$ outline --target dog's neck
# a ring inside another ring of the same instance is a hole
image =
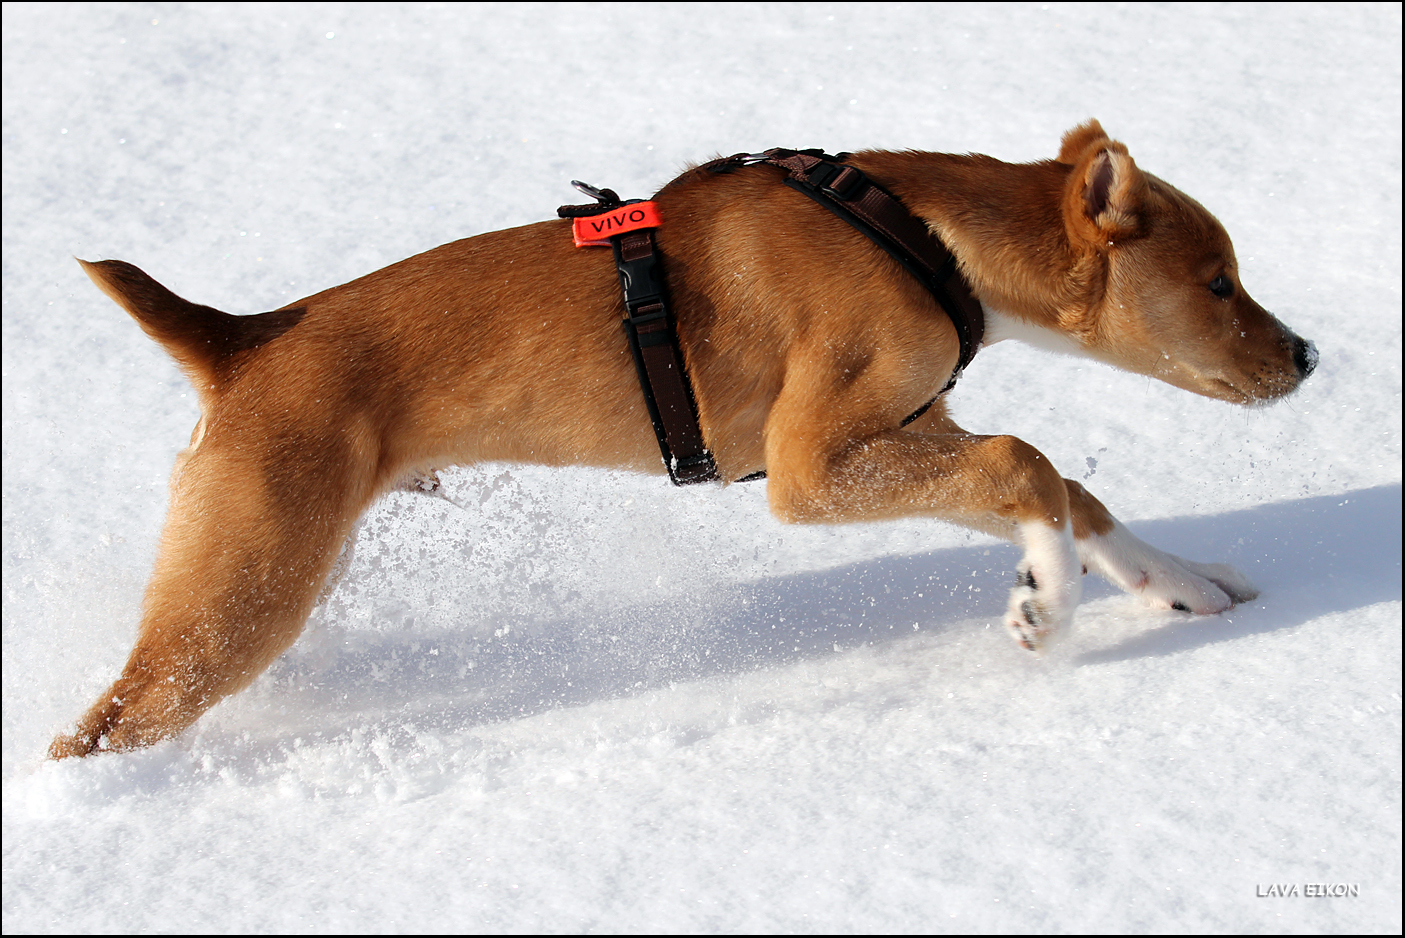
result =
[[[1038,328],[1068,330],[1083,315],[1089,298],[1077,288],[1086,278],[1075,275],[1075,259],[1065,232],[1060,200],[1070,167],[1053,161],[1013,165],[986,156],[907,152],[871,151],[853,155],[852,162],[901,199],[910,211],[927,221],[959,261],[975,293],[987,310],[994,310]]]

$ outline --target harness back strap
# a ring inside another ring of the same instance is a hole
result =
[[[787,170],[785,184],[802,192],[861,232],[908,270],[929,291],[952,322],[959,338],[959,356],[957,365],[941,394],[952,388],[983,343],[985,324],[983,311],[964,276],[959,273],[954,255],[921,220],[910,213],[901,202],[855,167],[842,162],[847,155],[832,156],[817,149],[799,151],[777,147],[760,154],[739,154],[709,162],[700,168],[723,174],[741,165],[764,162]]]

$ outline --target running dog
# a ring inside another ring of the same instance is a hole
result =
[[[135,647],[120,677],[49,751],[56,758],[144,746],[180,733],[217,701],[245,687],[297,639],[361,513],[384,492],[445,466],[500,461],[664,471],[632,356],[620,329],[620,285],[608,255],[574,246],[569,220],[557,219],[450,243],[272,312],[238,317],[182,300],[129,263],[80,262],[90,278],[174,357],[199,393],[200,418],[170,480],[170,505]],[[1214,615],[1257,594],[1233,568],[1185,561],[1139,541],[1078,483],[1063,478],[1037,449],[1016,437],[969,434],[954,423],[939,396],[958,364],[957,328],[915,277],[853,228],[782,184],[773,166],[756,165],[717,175],[694,169],[657,193],[657,239],[702,434],[723,479],[766,471],[770,510],[787,523],[837,523],[922,515],[995,533],[1024,547],[1004,621],[1021,647],[1037,651],[1070,626],[1088,570],[1154,606]],[[949,247],[986,316],[986,342],[1015,337],[1090,357],[1204,396],[1247,406],[1292,393],[1316,366],[1316,350],[1257,304],[1243,288],[1230,238],[1203,206],[1136,165],[1125,147],[1092,120],[1066,133],[1057,159],[1018,166],[980,155],[868,151],[844,159],[896,197]]]

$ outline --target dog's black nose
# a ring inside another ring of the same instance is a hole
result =
[[[1312,374],[1318,364],[1318,353],[1314,342],[1295,336],[1294,351],[1294,361],[1301,379],[1305,379]]]

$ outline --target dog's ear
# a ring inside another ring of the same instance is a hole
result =
[[[1076,164],[1081,156],[1095,144],[1111,140],[1096,119],[1090,119],[1068,131],[1062,137],[1058,161],[1067,164]]]
[[[1109,138],[1095,119],[1070,130],[1064,137],[1058,161],[1073,166],[1066,181],[1063,202],[1063,213],[1068,236],[1076,247],[1099,249],[1117,240],[1136,234],[1139,229],[1147,190],[1147,179],[1135,164],[1124,145]]]

